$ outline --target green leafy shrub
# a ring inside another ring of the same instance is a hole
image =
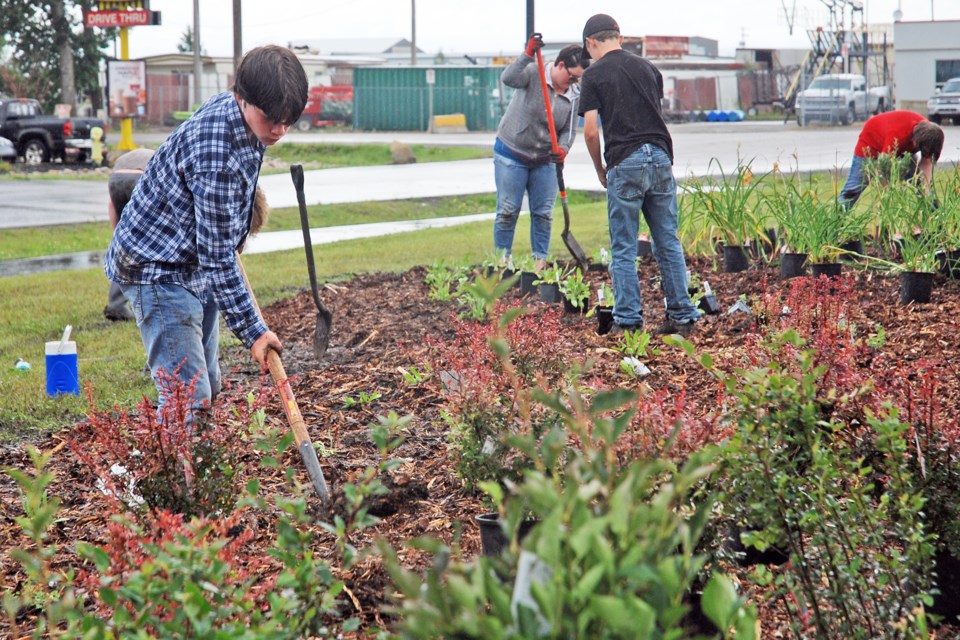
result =
[[[922,522],[923,498],[910,475],[898,465],[907,450],[904,427],[893,414],[886,416],[867,414],[873,444],[881,460],[891,461],[883,484],[879,486],[874,469],[855,453],[841,434],[847,426],[838,421],[844,400],[834,390],[817,385],[825,379],[808,351],[797,350],[795,367],[786,368],[774,361],[729,375],[716,371],[706,356],[701,360],[723,380],[729,397],[723,402],[736,431],[721,450],[722,517],[740,526],[742,543],[762,551],[771,547],[785,548],[791,561],[779,573],[760,567],[751,575],[759,584],[773,587],[772,593],[787,609],[794,634],[846,638],[914,637],[925,624],[923,612],[932,547]],[[797,348],[803,343],[795,332],[787,331],[781,339]]]
[[[457,553],[432,539],[417,539],[414,546],[434,552],[436,560],[424,577],[402,568],[393,550],[381,545],[387,566],[401,599],[398,608],[400,638],[458,637],[463,638],[511,637],[604,638],[628,637],[663,638],[691,636],[698,630],[688,617],[691,594],[704,570],[705,556],[694,553],[713,503],[709,498],[697,501],[693,498],[713,470],[711,449],[700,450],[681,469],[664,460],[644,459],[618,465],[611,446],[629,425],[632,394],[621,391],[598,394],[588,406],[577,392],[534,392],[531,401],[557,414],[561,423],[539,440],[524,433],[510,440],[535,462],[504,495],[498,484],[486,485],[511,529],[530,513],[539,520],[524,541],[522,556],[539,567],[539,577],[526,587],[511,584],[513,551],[504,560],[481,557],[471,565],[456,559]],[[712,571],[701,594],[702,612],[729,638],[753,638],[757,614],[737,595],[731,581]]]

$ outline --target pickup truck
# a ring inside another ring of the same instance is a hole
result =
[[[55,159],[85,162],[89,157],[92,146],[90,132],[93,127],[99,127],[106,132],[106,127],[102,120],[91,118],[65,118],[43,115],[39,102],[32,99],[0,97],[0,137],[11,139],[19,155],[28,164],[39,164]]]
[[[820,120],[847,125],[859,119],[863,119],[891,108],[890,88],[885,86],[878,86],[867,88],[866,79],[863,75],[843,73],[844,74],[826,74],[815,78],[808,88],[799,93],[796,100],[797,125],[802,126],[813,120]]]

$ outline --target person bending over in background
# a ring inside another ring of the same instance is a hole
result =
[[[257,314],[235,258],[250,229],[256,186],[265,148],[278,142],[301,115],[307,100],[307,79],[299,59],[287,48],[271,45],[253,49],[244,56],[237,70],[234,88],[207,101],[160,146],[137,185],[119,223],[105,259],[105,271],[110,281],[117,282],[132,304],[162,407],[165,393],[159,373],[162,369],[188,383],[195,381],[194,409],[205,408],[221,388],[218,358],[218,316],[221,312],[228,327],[250,351],[253,359],[265,369],[267,349],[282,350],[282,343]]]
[[[504,85],[517,89],[500,123],[494,147],[494,163],[497,194],[497,211],[494,226],[494,243],[496,251],[504,260],[511,255],[516,226],[524,194],[528,195],[531,222],[531,247],[538,271],[545,267],[549,251],[553,211],[558,193],[556,163],[562,163],[575,138],[579,90],[578,83],[583,71],[581,59],[582,48],[578,45],[570,45],[561,50],[556,59],[545,71],[560,153],[554,155],[546,115],[546,109],[536,56],[543,43],[538,33],[528,39],[526,50],[504,70],[501,77]]]
[[[108,183],[108,214],[112,229],[116,229],[124,208],[129,200],[135,187],[154,152],[152,149],[140,148],[128,152],[119,157],[114,164]],[[114,282],[110,282],[107,304],[103,311],[105,317],[112,321],[126,321],[135,319],[133,312],[119,285]]]
[[[924,189],[928,190],[932,180],[933,169],[942,151],[944,140],[944,133],[942,129],[919,114],[905,110],[896,110],[873,116],[866,121],[860,133],[854,152],[848,177],[838,197],[838,201],[847,209],[852,208],[868,185],[869,177],[866,169],[867,161],[876,159],[885,154],[901,157],[909,156],[910,160],[900,178],[904,180],[916,180],[919,174],[924,182]]]
[[[642,302],[636,263],[639,215],[642,211],[652,236],[654,253],[661,275],[661,286],[666,299],[666,320],[655,332],[689,334],[701,316],[689,298],[685,259],[678,235],[677,190],[672,168],[673,156],[672,140],[662,116],[663,80],[657,68],[647,60],[622,49],[622,36],[617,22],[607,14],[596,14],[587,21],[583,31],[584,56],[595,60],[584,72],[581,93],[580,112],[584,117],[584,138],[601,184],[606,188],[609,230],[612,254],[610,270],[614,292],[614,334],[643,327]],[[598,123],[603,120],[603,155],[601,151]]]

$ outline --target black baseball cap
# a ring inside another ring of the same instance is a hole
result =
[[[587,20],[583,30],[583,50],[582,59],[591,59],[587,49],[586,38],[604,31],[621,31],[618,23],[610,16],[606,14],[595,14]]]

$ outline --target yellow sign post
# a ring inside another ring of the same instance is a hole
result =
[[[149,11],[149,0],[100,0],[97,4],[97,10],[88,12],[86,16],[86,24],[90,27],[119,27],[120,47],[120,60],[129,61],[129,28],[133,26],[160,25],[160,12]],[[120,126],[120,140],[116,148],[120,150],[132,150],[136,148],[133,138],[132,114],[124,113]]]

